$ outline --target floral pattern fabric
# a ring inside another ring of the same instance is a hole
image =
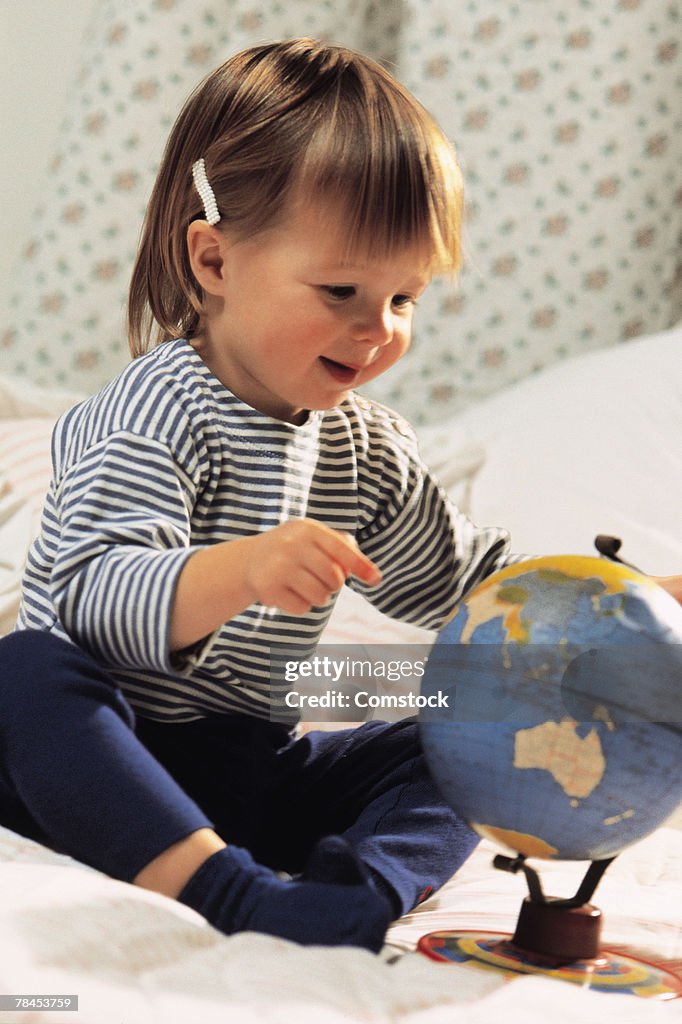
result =
[[[35,383],[92,392],[119,371],[128,359],[124,320],[127,287],[145,207],[168,131],[187,94],[207,72],[237,50],[265,39],[310,35],[356,47],[387,63],[437,118],[457,147],[466,178],[465,266],[457,282],[435,281],[417,309],[414,346],[404,360],[367,389],[418,423],[437,420],[559,359],[667,327],[682,317],[682,15],[677,1],[657,0],[546,0],[542,4],[491,0],[271,0],[97,0],[93,9],[56,147],[31,228],[16,262],[12,303],[0,339],[3,369]]]
[[[437,419],[563,358],[669,327],[682,317],[682,8],[662,0],[545,0],[541,3],[492,0],[408,0],[409,15],[400,56],[400,76],[436,116],[457,147],[466,180],[465,266],[457,284],[439,282],[419,305],[414,351],[374,388],[418,422]]]

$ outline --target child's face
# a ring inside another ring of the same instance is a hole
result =
[[[221,288],[198,347],[207,364],[228,388],[251,406],[272,417],[296,423],[304,421],[306,410],[327,409],[339,404],[350,390],[360,387],[387,370],[404,355],[410,344],[414,304],[429,282],[428,263],[416,247],[401,250],[389,257],[344,259],[343,225],[320,204],[296,205],[278,226],[253,238],[222,246]]]

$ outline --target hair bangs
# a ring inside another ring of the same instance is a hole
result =
[[[461,230],[463,191],[461,173],[451,146],[432,118],[409,97],[408,103],[399,85],[390,79],[380,89],[375,82],[362,84],[361,89],[341,91],[334,99],[334,108],[325,112],[311,138],[297,176],[296,193],[302,198],[323,197],[341,211],[348,258],[360,252],[370,257],[390,255],[409,246],[422,251],[434,274],[457,272],[461,264]]]

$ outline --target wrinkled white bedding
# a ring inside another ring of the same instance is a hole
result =
[[[645,1022],[682,1020],[682,1000],[661,1004],[631,996],[594,993],[564,982],[523,976],[506,979],[494,971],[434,963],[411,951],[390,962],[395,950],[388,946],[380,958],[360,950],[303,948],[262,935],[221,936],[193,912],[174,902],[113,880],[0,829],[0,992],[78,994],[79,1013],[0,1013],[0,1021],[82,1021],[91,1024],[265,1024],[348,1024],[352,1022],[418,1024],[487,1024],[498,1019],[510,1022]],[[682,832],[664,829],[622,854],[603,878],[595,899],[605,915],[604,944],[624,946],[650,958],[682,961],[682,928],[678,901],[682,876]],[[420,934],[445,928],[512,931],[524,889],[521,879],[492,869],[493,847],[484,842],[456,878],[439,894],[393,927],[388,939],[400,950],[413,946]],[[585,865],[573,863],[542,864],[546,892],[555,895],[572,894]]]

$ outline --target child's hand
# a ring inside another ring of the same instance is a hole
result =
[[[170,627],[169,646],[171,651],[181,650],[196,643],[256,601],[294,615],[305,615],[312,607],[324,605],[351,574],[369,585],[378,584],[382,574],[374,563],[362,554],[351,536],[309,519],[290,521],[263,533],[201,548],[186,561],[177,583]]]
[[[679,602],[682,604],[682,574],[677,576],[657,577],[652,577],[656,583],[666,590]]]
[[[247,584],[253,595],[253,600],[294,615],[305,615],[312,607],[324,605],[330,597],[342,587],[348,577],[352,575],[364,582],[373,585],[380,581],[381,573],[377,566],[361,552],[351,536],[309,519],[292,520],[250,539],[253,543],[253,557],[247,569]]]

